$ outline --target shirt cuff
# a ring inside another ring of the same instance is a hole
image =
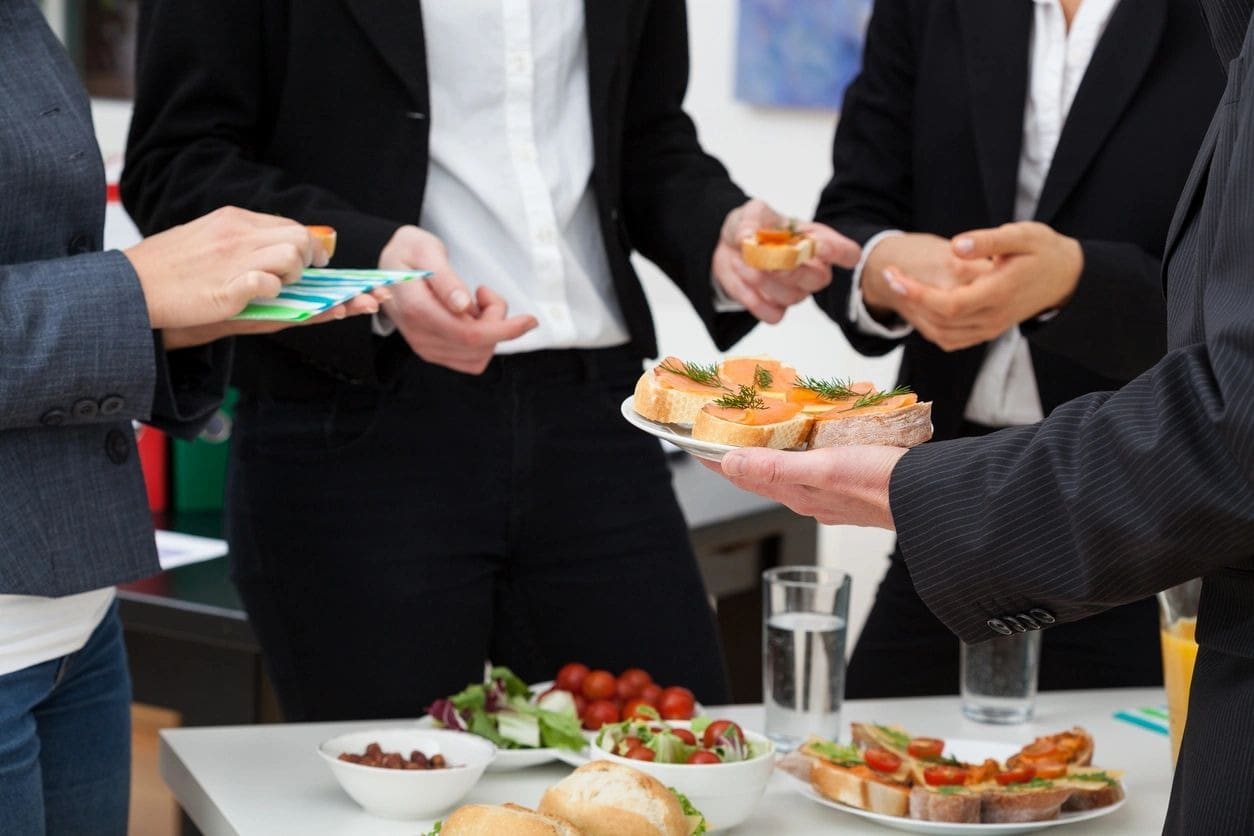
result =
[[[390,336],[397,330],[395,324],[385,312],[380,311],[372,316],[372,330],[374,335],[385,338]]]
[[[724,290],[720,282],[715,277],[711,276],[711,280],[713,295],[713,308],[716,313],[723,313],[744,312],[746,309],[744,305],[729,296]]]
[[[874,248],[884,239],[905,234],[900,230],[891,229],[879,232],[867,241],[863,247],[860,259],[853,271],[848,308],[848,318],[862,334],[889,339],[902,339],[914,331],[913,327],[903,321],[898,320],[899,324],[885,324],[875,319],[866,308],[861,289],[862,272]]]

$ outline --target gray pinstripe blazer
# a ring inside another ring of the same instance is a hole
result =
[[[127,258],[118,252],[102,252],[105,181],[86,96],[67,57],[32,0],[0,1],[0,593],[61,596],[144,576],[157,570],[152,530],[130,422],[160,415],[169,429],[190,429],[212,412],[225,382],[226,345],[167,358],[155,346],[139,284]]]
[[[1187,730],[1166,830],[1171,833],[1254,834],[1254,509],[1254,60],[1250,19],[1251,0],[1202,0],[1217,48],[1228,66],[1229,82],[1178,206],[1165,253],[1170,351],[1162,361],[1118,392],[1091,395],[1058,407],[1044,423],[983,438],[926,445],[906,454],[893,475],[891,498],[900,544],[917,589],[932,610],[962,639],[971,642],[993,637],[998,627],[1038,607],[1062,621],[1073,621],[1194,577],[1205,576],[1198,634],[1200,647]]]

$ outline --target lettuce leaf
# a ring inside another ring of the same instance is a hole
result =
[[[847,767],[862,764],[863,760],[859,751],[855,745],[849,744],[840,744],[829,741],[816,741],[809,744],[806,748],[814,753],[838,765]]]
[[[672,787],[668,787],[669,791],[676,797],[689,824],[689,836],[700,836],[707,833],[709,824],[702,814],[683,793]]]

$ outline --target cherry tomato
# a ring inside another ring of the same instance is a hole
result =
[[[1067,767],[1065,764],[1056,762],[1043,762],[1034,765],[1035,775],[1043,779],[1055,779],[1060,778],[1067,774]]]
[[[692,718],[695,704],[694,694],[686,688],[676,686],[664,689],[659,700],[658,709],[663,719],[670,720],[688,720]]]
[[[639,698],[647,702],[655,708],[658,707],[663,690],[661,686],[651,683],[642,688]]]
[[[657,714],[655,709],[647,702],[641,699],[632,699],[625,703],[622,712],[622,718],[625,720],[636,719],[645,721],[649,721],[657,719]]]
[[[636,747],[643,745],[643,741],[638,737],[634,736],[629,736],[624,738],[614,747],[614,751],[621,756],[626,756],[627,752]]]
[[[590,703],[583,717],[583,727],[588,730],[598,730],[604,725],[620,722],[619,710],[615,704],[607,700],[598,700]]]
[[[579,693],[584,679],[589,672],[588,666],[580,663],[570,663],[563,666],[559,671],[555,680],[555,686],[560,689],[570,691],[574,693]]]
[[[1029,782],[1035,777],[1036,771],[1032,766],[1024,765],[1007,771],[998,773],[995,777],[996,782],[1002,786]]]
[[[639,690],[635,688],[629,683],[620,678],[616,682],[616,698],[625,704],[626,703],[639,697]]]
[[[693,732],[687,729],[677,728],[671,730],[675,736],[682,740],[686,745],[696,745],[696,738]]]
[[[612,700],[616,695],[616,681],[612,674],[603,670],[590,671],[582,681],[581,690],[582,694],[590,700]]]
[[[901,757],[883,748],[873,748],[867,750],[863,756],[867,765],[877,771],[884,773],[895,773],[902,765]]]
[[[638,695],[641,690],[648,685],[653,683],[651,675],[642,669],[638,668],[629,668],[621,673],[618,678],[620,683],[624,682],[628,683],[635,693]]]
[[[572,695],[575,703],[577,715],[582,719],[587,709],[588,701],[581,693],[576,692]]]
[[[703,743],[706,748],[713,748],[718,744],[721,737],[728,736],[739,739],[742,744],[744,740],[743,732],[737,724],[726,720],[716,720],[707,727],[703,736]]]
[[[705,750],[699,750],[690,755],[686,762],[689,764],[717,764],[722,762],[716,753]]]
[[[964,785],[968,777],[967,770],[952,766],[929,766],[924,771],[924,781],[931,786],[959,786]]]
[[[633,748],[626,753],[625,757],[632,759],[646,761],[653,761],[655,758],[655,753],[650,749],[642,745]]]
[[[908,754],[912,757],[922,759],[935,759],[940,758],[943,752],[944,744],[942,740],[931,738],[916,738],[911,740],[907,748]]]

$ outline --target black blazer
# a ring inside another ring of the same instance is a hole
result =
[[[1114,12],[1072,104],[1035,217],[1082,243],[1086,265],[1072,301],[1048,323],[1020,325],[1029,342],[1044,411],[1086,392],[1115,388],[1153,364],[1165,351],[1165,311],[1158,279],[1162,246],[1173,207],[1224,83],[1195,0],[1123,0]],[[847,93],[832,152],[834,172],[817,208],[817,218],[862,242],[883,229],[929,232],[944,236],[1012,221],[1022,137],[1034,3],[1030,0],[877,0],[870,22],[862,71]],[[933,403],[936,438],[956,437],[987,345],[949,354],[915,333],[906,338],[900,378]],[[847,317],[851,272],[837,269],[834,282],[818,301],[863,354],[885,354],[901,342],[864,336]]]
[[[1254,834],[1254,748],[1249,745],[1254,725],[1254,132],[1254,25],[1249,25],[1251,0],[1202,0],[1229,72],[1229,82],[1179,202],[1164,251],[1170,349],[1161,361],[1116,393],[1094,393],[1059,407],[1040,425],[1001,431],[989,437],[924,445],[904,455],[892,475],[891,502],[900,545],[916,588],[935,614],[968,643],[994,637],[1010,616],[1031,630],[1041,626],[1041,611],[1065,623],[1199,576],[1204,578],[1197,634],[1200,650],[1194,675],[1187,726],[1165,831],[1174,834]],[[1031,623],[1017,617],[1037,610]]]
[[[420,4],[414,0],[226,0],[212,3],[145,0],[140,18],[137,96],[121,190],[125,206],[145,233],[168,228],[226,203],[283,214],[304,222],[334,225],[340,233],[335,265],[372,267],[397,226],[419,221],[428,166],[430,111]],[[633,247],[660,266],[683,289],[721,347],[727,347],[754,324],[747,314],[714,314],[709,263],[726,213],[746,199],[718,161],[701,151],[693,124],[682,108],[688,73],[686,10],[684,0],[632,0],[612,3],[586,0],[595,195],[617,296],[636,350],[644,357],[656,354],[654,328],[643,291],[628,259]],[[316,367],[340,379],[376,381],[384,341],[372,336],[369,321],[363,319],[242,341],[237,363],[242,387],[286,384]]]

